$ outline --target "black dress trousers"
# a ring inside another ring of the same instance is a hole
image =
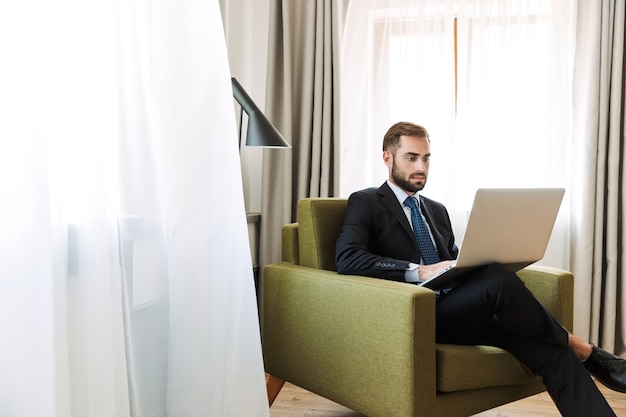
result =
[[[568,345],[568,334],[554,318],[537,300],[515,273],[509,271],[499,264],[492,264],[470,273],[452,290],[438,298],[436,310],[436,339],[438,343],[470,345],[480,344],[500,347],[510,352],[522,363],[542,378],[548,392],[564,417],[616,417],[582,364]]]

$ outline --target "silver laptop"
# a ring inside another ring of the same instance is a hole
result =
[[[479,189],[476,193],[463,241],[456,264],[430,279],[418,284],[434,290],[450,288],[469,271],[496,261],[512,271],[517,271],[543,258],[552,232],[565,190],[561,188],[541,188],[539,189]]]

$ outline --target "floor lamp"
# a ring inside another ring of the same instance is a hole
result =
[[[236,79],[232,78],[233,95],[235,99],[241,107],[240,114],[238,140],[239,138],[239,150],[241,153],[242,139],[243,117],[244,112],[248,115],[248,119],[245,143],[246,146],[256,146],[272,148],[292,148],[280,133],[265,116]],[[261,217],[260,213],[247,213],[247,220],[249,225],[253,223],[255,238],[254,253],[257,260],[259,255],[258,250],[258,241],[260,233],[260,223]],[[257,297],[257,307],[259,311],[259,318],[261,314],[259,300],[259,268],[256,263],[252,265],[255,283],[255,290]]]

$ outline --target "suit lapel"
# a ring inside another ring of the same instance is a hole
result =
[[[417,243],[412,229],[404,211],[401,205],[400,205],[396,196],[386,182],[379,188],[379,195],[380,195],[382,204],[389,210],[414,243],[417,249]]]

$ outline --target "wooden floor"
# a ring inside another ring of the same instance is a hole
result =
[[[286,383],[270,409],[270,417],[365,417],[360,414],[314,394],[288,383]],[[561,416],[546,392],[475,415],[474,417],[556,417]],[[618,417],[626,417],[626,394],[617,393],[606,388],[602,384],[597,384]]]

